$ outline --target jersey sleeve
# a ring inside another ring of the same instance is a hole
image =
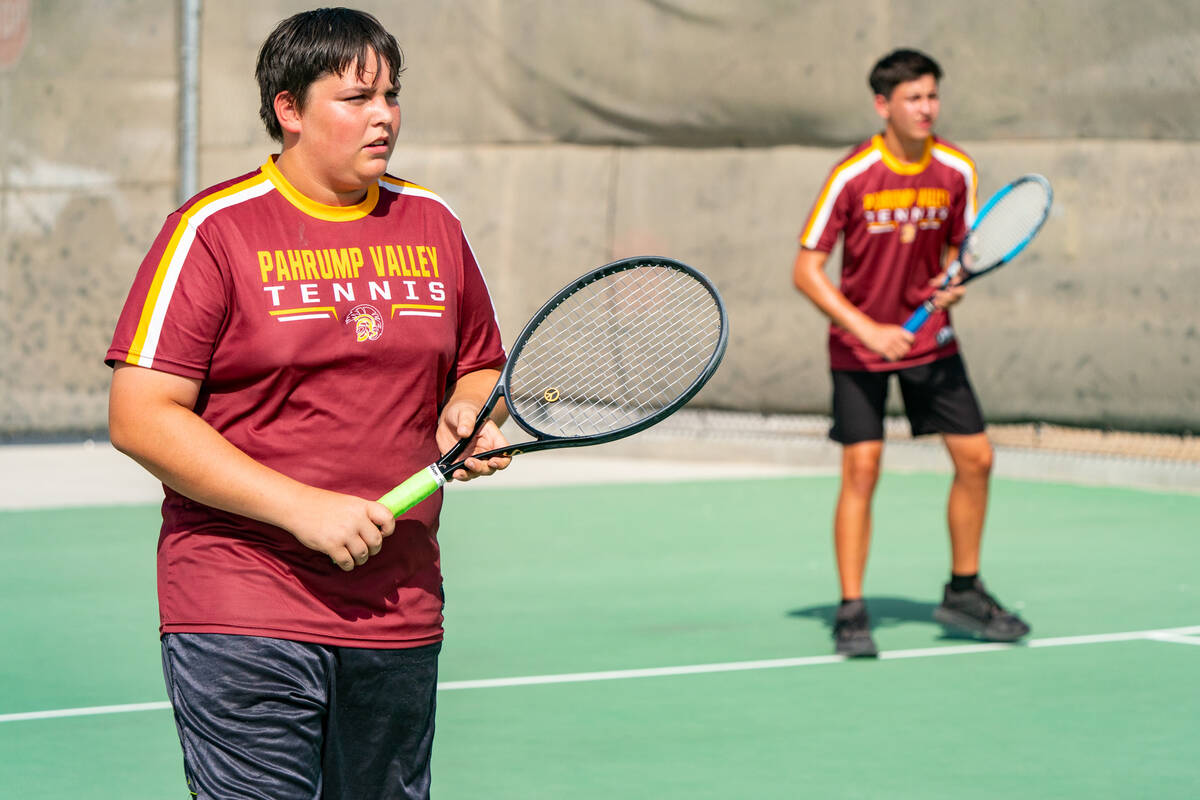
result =
[[[462,239],[463,259],[463,275],[461,285],[457,362],[454,375],[455,381],[464,375],[481,369],[500,368],[506,359],[494,305],[480,267],[464,234]]]
[[[961,173],[963,181],[963,190],[953,195],[950,220],[952,225],[948,239],[949,244],[956,247],[960,246],[974,224],[977,212],[977,177],[973,162],[966,160],[966,169]]]
[[[169,217],[137,272],[121,313],[105,361],[110,365],[123,362],[191,378],[203,379],[207,374],[215,344],[226,319],[229,293],[218,259],[186,213],[175,212]]]
[[[849,193],[846,189],[846,182],[838,169],[834,169],[825,183],[811,211],[805,226],[800,236],[800,245],[804,248],[828,253],[833,249],[849,217],[850,207]]]

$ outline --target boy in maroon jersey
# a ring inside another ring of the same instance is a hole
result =
[[[371,15],[342,8],[304,12],[281,22],[263,44],[256,68],[266,129],[283,147],[257,170],[206,189],[170,215],[135,278],[105,360],[115,367],[109,400],[112,443],[163,480],[165,496],[158,550],[158,582],[164,676],[175,713],[190,789],[199,798],[428,798],[443,598],[437,538],[440,492],[397,520],[375,499],[469,434],[505,358],[491,299],[460,222],[436,194],[385,172],[399,130],[398,81],[403,57],[395,39]],[[509,459],[470,460],[454,477],[463,480],[504,468]],[[506,445],[496,425],[488,422],[473,445],[475,453]]]
[[[931,133],[939,111],[940,67],[928,56],[913,50],[897,50],[880,59],[869,75],[876,111],[886,124],[883,132],[854,148],[830,173],[802,233],[794,270],[794,285],[831,319],[829,342],[833,389],[831,438],[843,444],[842,481],[835,513],[834,536],[842,598],[833,626],[837,652],[849,656],[876,656],[862,587],[871,533],[871,503],[878,477],[883,445],[883,418],[890,377],[897,375],[913,435],[941,433],[955,469],[948,507],[952,575],[934,615],[937,620],[996,641],[1014,641],[1028,634],[1030,628],[988,594],[979,578],[980,547],[993,456],[982,414],[959,353],[947,308],[962,298],[965,288],[956,285],[935,292],[976,214],[976,176],[973,163],[959,148]],[[931,293],[939,309],[915,336],[901,325]],[[840,287],[832,284],[823,267],[840,234],[844,241]]]

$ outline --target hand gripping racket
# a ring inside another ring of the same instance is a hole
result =
[[[1005,186],[993,195],[984,206],[960,248],[959,257],[948,267],[946,277],[938,289],[945,289],[961,271],[964,284],[998,268],[1015,258],[1039,232],[1047,217],[1052,204],[1053,192],[1048,180],[1039,174],[1027,174]],[[902,327],[915,334],[936,309],[931,297],[915,310]]]
[[[466,462],[460,458],[502,396],[513,420],[534,440],[472,455],[477,459],[610,442],[636,433],[667,418],[694,396],[715,372],[727,347],[728,327],[725,305],[712,283],[697,270],[669,258],[639,257],[614,262],[582,276],[556,294],[532,318],[514,342],[497,383],[477,417],[472,435],[459,441],[448,453],[379,498],[397,517],[440,488]]]

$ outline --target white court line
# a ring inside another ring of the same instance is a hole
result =
[[[438,691],[446,691],[587,682],[716,673],[810,666],[842,662],[847,658],[839,655],[818,656],[665,667],[444,682],[438,684]],[[1200,645],[1200,640],[1189,638],[1200,633],[1200,625],[1187,627],[1038,639],[1021,644],[985,643],[880,652],[879,660],[890,660],[981,653],[1017,649],[1022,647],[1039,648],[1144,640],[1196,645]],[[116,705],[0,715],[0,723],[44,719],[170,709],[170,703],[163,701],[125,705]]]
[[[67,717],[73,717],[170,709],[170,703],[166,701],[146,703],[102,706],[34,712],[19,713],[0,715],[0,723],[9,722]]]
[[[1160,633],[1146,637],[1149,639],[1168,643],[1181,644],[1200,646],[1200,638],[1192,636],[1181,635],[1177,633]]]

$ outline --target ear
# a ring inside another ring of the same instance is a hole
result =
[[[876,94],[874,97],[874,108],[879,117],[886,121],[890,118],[890,114],[888,98],[880,94]]]
[[[302,127],[301,110],[295,98],[290,92],[282,91],[275,96],[273,103],[274,111],[283,131],[295,135],[299,134]]]

